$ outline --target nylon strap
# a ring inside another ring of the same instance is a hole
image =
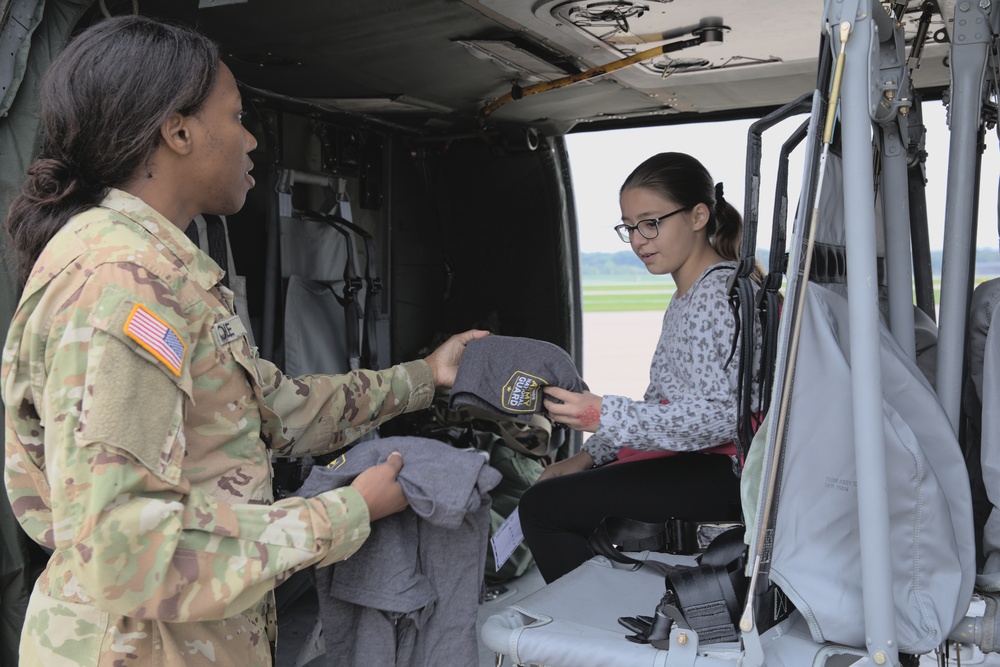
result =
[[[337,186],[324,203],[324,210],[330,211],[327,215],[330,222],[341,227],[341,231],[350,231],[360,237],[364,245],[366,258],[365,269],[366,294],[364,310],[362,314],[363,324],[363,334],[360,351],[361,364],[366,368],[378,369],[377,300],[382,288],[382,282],[377,273],[378,258],[373,237],[368,231],[353,222],[349,197],[346,191],[346,178],[337,178]]]

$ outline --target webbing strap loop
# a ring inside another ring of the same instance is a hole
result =
[[[739,641],[738,621],[749,583],[744,573],[746,548],[743,539],[743,527],[730,529],[718,535],[699,558],[696,566],[669,565],[656,561],[645,561],[641,566],[664,575],[665,591],[652,616],[622,617],[618,622],[636,634],[626,638],[638,643],[648,643],[657,648],[669,649],[670,631],[674,625],[695,630],[703,644]]]

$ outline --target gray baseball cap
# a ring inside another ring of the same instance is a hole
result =
[[[462,406],[472,406],[485,409],[498,415],[528,421],[532,414],[543,412],[542,386],[552,385],[576,392],[588,390],[567,351],[552,343],[531,338],[491,335],[484,338],[472,340],[466,346],[450,396],[449,408],[454,410]]]

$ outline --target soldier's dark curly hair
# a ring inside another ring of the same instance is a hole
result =
[[[190,116],[201,108],[216,82],[219,69],[218,46],[193,29],[134,15],[108,18],[78,34],[54,60],[41,84],[40,154],[27,170],[20,192],[10,206],[4,225],[16,254],[19,280],[22,286],[45,245],[72,216],[100,203],[109,188],[124,184],[144,168],[160,142],[160,125],[174,112]]]
[[[710,213],[710,219],[706,228],[708,239],[715,251],[726,260],[736,261],[740,259],[743,219],[738,210],[723,197],[723,184],[714,182],[706,167],[695,158],[685,153],[665,152],[650,157],[633,170],[621,187],[620,194],[628,189],[639,188],[649,189],[685,208],[693,207],[704,202]],[[758,264],[753,276],[758,282],[762,282],[764,271]]]

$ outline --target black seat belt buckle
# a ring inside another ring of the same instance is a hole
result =
[[[666,544],[664,550],[668,553],[680,555],[687,555],[694,554],[699,550],[697,536],[697,530],[698,524],[681,519],[674,518],[665,522]]]
[[[352,278],[345,281],[345,294],[349,292],[351,295],[355,295],[359,293],[363,287],[363,281],[359,278]]]

